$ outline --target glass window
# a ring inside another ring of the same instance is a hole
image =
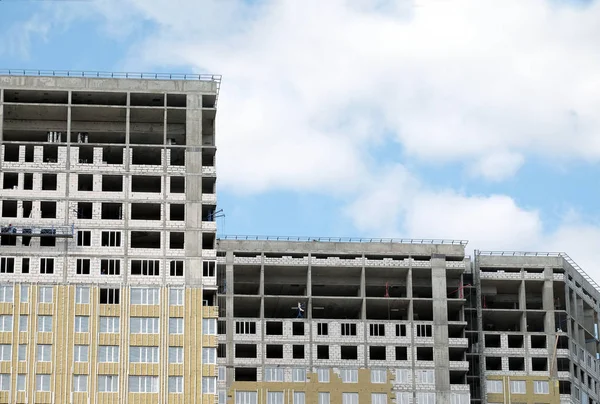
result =
[[[416,395],[418,404],[435,404],[435,401],[436,397],[435,393],[417,393]]]
[[[385,393],[372,393],[371,396],[371,404],[387,404],[387,394]]]
[[[172,306],[182,306],[184,303],[184,290],[182,289],[170,289],[169,292],[169,304]]]
[[[340,371],[340,375],[343,383],[358,383],[358,370],[356,369],[341,369]]]
[[[38,315],[38,332],[52,332],[52,316],[44,316],[40,315],[39,317]]]
[[[79,304],[89,304],[90,302],[90,291],[89,287],[77,286],[76,289],[76,303]]]
[[[100,317],[100,332],[103,333],[119,333],[120,331],[120,318],[118,317],[106,317],[102,316],[104,317]]]
[[[184,332],[184,322],[183,318],[169,318],[169,334],[183,334]]]
[[[24,374],[18,374],[17,377],[17,391],[25,391],[26,383],[26,375]]]
[[[22,332],[27,332],[28,330],[28,316],[26,315],[20,315],[19,318],[19,331]]]
[[[29,300],[29,285],[21,285],[20,290],[20,302],[23,303],[27,303]]]
[[[86,345],[75,345],[74,350],[74,361],[77,362],[88,362],[89,347]]]
[[[384,369],[372,369],[371,372],[371,383],[386,383],[387,381],[387,371]]]
[[[303,392],[294,392],[293,399],[294,403],[292,404],[305,404],[305,393]]]
[[[328,392],[319,392],[318,397],[318,404],[330,404],[330,393]]]
[[[526,386],[525,381],[511,381],[511,393],[516,394],[525,394],[526,392]]]
[[[5,303],[12,303],[13,301],[13,286],[11,285],[0,285],[0,302]]]
[[[278,368],[273,367],[269,368],[265,368],[264,379],[264,381],[269,382],[283,382],[284,380],[284,373],[283,368]]]
[[[132,317],[130,320],[130,330],[131,334],[159,334],[159,318],[151,317]]]
[[[131,346],[129,351],[130,355],[130,363],[159,363],[159,347],[137,346]]]
[[[408,369],[397,369],[396,372],[396,382],[399,383],[409,383],[410,381],[410,370]]]
[[[37,360],[40,362],[50,362],[51,360],[51,354],[52,346],[50,345],[42,344],[38,344],[37,347]]]
[[[27,345],[25,344],[20,344],[18,347],[18,361],[26,361],[27,353]]]
[[[98,375],[98,392],[118,392],[118,375]]]
[[[403,392],[399,393],[396,393],[396,404],[409,404],[411,394],[407,392]]]
[[[470,404],[470,394],[468,393],[451,393],[450,399],[450,404]]]
[[[216,377],[202,377],[202,390],[203,394],[215,394],[216,392]]]
[[[115,363],[119,361],[119,346],[98,346],[98,361],[102,363]]]
[[[52,303],[53,297],[53,287],[49,286],[42,286],[40,287],[39,288],[39,294],[38,292],[39,298],[39,302],[42,303]]]
[[[43,392],[49,392],[50,390],[50,381],[51,375],[36,375],[36,391]]]
[[[548,381],[534,381],[534,394],[549,394],[549,385]]]
[[[257,404],[257,392],[255,391],[236,391],[235,394],[235,404]]]
[[[217,320],[215,319],[203,319],[203,334],[206,335],[216,335],[216,330]]]
[[[284,404],[284,393],[282,392],[273,392],[269,391],[268,393],[267,391],[267,404]]]
[[[170,393],[183,393],[183,377],[181,376],[169,376],[168,381],[169,394]]]
[[[87,316],[75,316],[75,332],[89,332],[89,317]]]
[[[218,381],[226,381],[226,367],[224,366],[219,366],[218,369]]]
[[[503,385],[501,380],[486,380],[486,389],[488,393],[502,393],[503,391]]]
[[[435,384],[434,371],[433,369],[430,370],[416,370],[415,372],[416,378],[416,382],[422,384]]]
[[[73,391],[76,392],[87,392],[88,379],[88,375],[74,375],[73,378]]]
[[[358,404],[358,393],[342,393],[342,404]]]
[[[169,363],[183,363],[183,356],[184,352],[183,347],[169,347]]]
[[[202,351],[202,360],[203,364],[216,364],[216,348],[203,348]]]
[[[156,376],[129,376],[129,391],[133,393],[154,393],[158,392],[159,386],[159,378]]]
[[[12,332],[12,328],[13,319],[12,315],[0,315],[0,332]]]
[[[159,288],[131,288],[131,304],[146,305],[155,305],[159,304]]]
[[[329,383],[330,379],[330,370],[327,368],[319,368],[317,371],[318,378],[318,382],[321,383]]]
[[[11,361],[12,359],[12,345],[8,344],[1,344],[0,347],[0,361]]]
[[[292,378],[293,382],[306,382],[306,369],[302,368],[295,368],[293,369],[292,370]]]

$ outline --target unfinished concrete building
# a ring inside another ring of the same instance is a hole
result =
[[[124,75],[74,72],[0,72],[0,222],[0,402],[71,403],[189,403],[214,401],[216,390],[216,235],[215,154],[214,125],[220,76]]]
[[[476,387],[474,396],[478,401],[490,403],[568,403],[597,404],[599,400],[599,342],[598,338],[600,287],[565,254],[504,252],[476,252],[471,275],[477,297],[467,306],[467,318],[475,319],[476,323],[470,322],[467,333],[470,347],[468,356],[472,365],[469,374],[469,382]]]
[[[463,277],[468,262],[465,258],[465,243],[460,241],[409,240],[402,242],[379,240],[357,242],[338,240],[246,240],[233,238],[218,240],[219,323],[218,374],[219,403],[320,404],[396,403],[400,404],[469,403],[467,348],[464,285]]]

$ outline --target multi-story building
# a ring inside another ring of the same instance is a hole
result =
[[[468,355],[472,364],[472,384],[477,386],[478,397],[488,403],[572,403],[597,404],[600,400],[599,392],[600,368],[600,342],[598,338],[600,287],[565,254],[504,252],[480,252],[475,253],[472,275],[477,299],[467,308],[468,318],[475,319],[467,331],[471,348]]]
[[[32,75],[0,74],[0,215],[0,403],[201,403],[214,402],[216,390],[216,289],[215,158],[214,127],[219,76],[124,76],[63,72],[36,72]]]
[[[465,258],[465,243],[459,241],[409,240],[400,243],[374,239],[369,242],[342,242],[334,240],[283,241],[234,239],[218,239],[219,324],[218,387],[219,403],[320,404],[396,403],[400,404],[469,403],[466,321],[464,314],[465,298],[463,276],[468,262]]]

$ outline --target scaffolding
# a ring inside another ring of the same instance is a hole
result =
[[[20,226],[9,224],[10,225],[0,227],[0,236],[27,237],[44,237],[67,238],[74,238],[74,225],[56,226],[53,225],[49,226]]]

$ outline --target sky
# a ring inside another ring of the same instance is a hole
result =
[[[596,256],[600,248],[600,40],[600,2],[589,0],[330,0],[83,0],[77,1],[0,0],[0,68],[143,72],[211,73],[223,75],[217,114],[218,201],[226,216],[218,222],[220,234],[329,237],[423,238],[469,240],[468,250],[565,251],[599,282],[600,270]]]

